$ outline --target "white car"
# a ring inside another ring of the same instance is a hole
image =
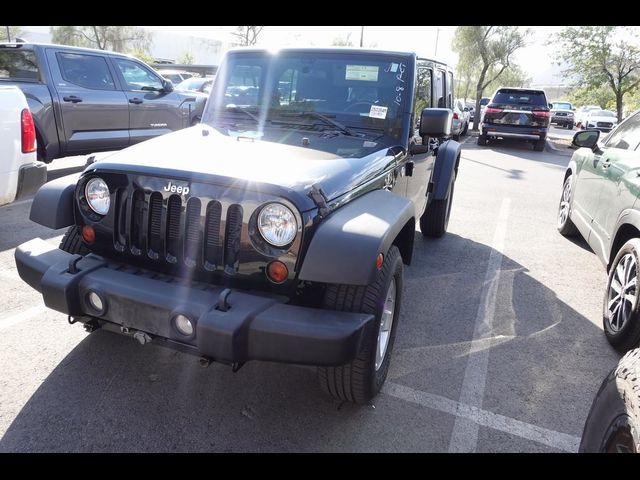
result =
[[[575,124],[578,128],[582,128],[584,122],[588,113],[592,110],[601,110],[601,107],[596,105],[588,105],[580,108],[576,111],[574,120]]]
[[[184,81],[193,77],[193,74],[185,71],[180,70],[164,69],[159,69],[158,72],[162,77],[171,81],[175,85],[176,85]]]
[[[617,115],[613,112],[608,110],[590,110],[587,114],[582,126],[583,129],[596,129],[605,132],[609,132],[618,125]]]
[[[46,180],[47,172],[45,164],[37,161],[37,150],[35,124],[24,94],[17,86],[0,86],[0,205],[4,205],[34,193]]]

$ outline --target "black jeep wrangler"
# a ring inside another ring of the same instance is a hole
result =
[[[328,393],[342,400],[363,403],[375,396],[386,378],[399,317],[403,286],[403,264],[410,265],[417,223],[425,236],[439,237],[446,232],[460,155],[460,144],[447,139],[451,128],[452,74],[446,66],[405,53],[348,49],[292,49],[275,52],[252,50],[229,51],[220,69],[200,125],[138,144],[88,165],[82,174],[59,179],[44,185],[34,198],[30,219],[54,229],[70,226],[58,249],[37,238],[18,247],[15,256],[20,277],[43,295],[46,306],[69,315],[69,322],[81,322],[89,332],[101,328],[134,336],[141,344],[152,342],[196,354],[205,365],[216,360],[237,368],[250,359],[318,366],[320,384]]]

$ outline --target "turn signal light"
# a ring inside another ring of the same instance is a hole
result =
[[[82,227],[82,236],[85,242],[89,244],[91,244],[95,242],[96,236],[95,231],[92,226],[86,225]]]
[[[268,264],[266,271],[268,279],[277,284],[282,283],[287,279],[289,273],[286,265],[282,261],[276,260]]]
[[[376,267],[377,269],[381,269],[383,264],[384,258],[383,254],[381,253],[379,253],[376,259]]]

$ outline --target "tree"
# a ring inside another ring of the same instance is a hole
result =
[[[512,58],[514,53],[525,45],[529,30],[521,31],[518,27],[506,26],[457,26],[452,48],[459,54],[459,63],[477,63],[479,71],[476,84],[476,112],[480,112],[480,101],[486,88],[503,74],[512,64]],[[474,122],[473,130],[478,130],[478,122]]]
[[[195,60],[193,53],[189,51],[185,51],[181,56],[178,61],[178,63],[182,64],[189,65],[193,64]]]
[[[625,95],[637,89],[640,84],[640,51],[636,42],[632,43],[628,41],[636,35],[632,30],[626,27],[616,26],[581,26],[579,27],[566,27],[554,36],[552,41],[560,47],[557,54],[557,59],[565,62],[568,66],[563,73],[572,77],[576,85],[580,85],[589,89],[596,89],[605,84],[609,86],[615,97],[618,120],[621,121],[623,117],[623,100]]]
[[[152,38],[152,33],[138,27],[132,26],[58,26],[50,28],[53,43],[96,48],[103,50],[111,50],[121,52],[125,52],[131,49],[145,52],[148,48]]]
[[[150,65],[156,63],[156,62],[155,58],[146,52],[141,50],[135,50],[131,52],[130,53],[130,54],[147,64]]]
[[[264,27],[262,26],[237,26],[236,31],[231,33],[237,38],[237,44],[241,46],[251,46],[257,44],[257,39],[259,35],[262,31]]]
[[[21,33],[21,26],[2,26],[0,29],[0,41],[8,41],[9,39],[13,42]]]
[[[520,66],[513,64],[511,64],[501,75],[486,87],[487,92],[492,92],[501,87],[511,87],[524,88],[529,86],[532,80]]]
[[[616,109],[616,101],[614,93],[609,86],[604,83],[596,88],[585,86],[576,86],[572,87],[567,96],[568,100],[575,105],[598,105],[604,109]]]

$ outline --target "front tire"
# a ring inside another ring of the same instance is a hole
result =
[[[640,239],[634,238],[625,243],[619,251],[611,265],[603,305],[603,326],[606,337],[610,344],[620,352],[624,352],[636,346],[640,340],[640,328],[639,297],[640,291],[638,287],[640,275]]]
[[[85,245],[84,245],[80,231],[80,227],[76,226],[71,226],[67,231],[63,237],[60,243],[59,248],[64,251],[69,253],[76,254],[85,255],[91,253]]]
[[[576,236],[579,232],[570,218],[570,210],[572,198],[572,175],[570,174],[565,180],[558,209],[557,228],[560,233],[561,234],[566,237]]]
[[[627,353],[605,379],[594,399],[585,424],[579,449],[580,453],[616,452],[635,453],[640,452],[640,350],[636,349]]]
[[[450,216],[456,176],[455,170],[452,174],[451,182],[449,186],[448,192],[445,198],[440,200],[432,200],[420,219],[420,229],[424,237],[431,237],[438,238],[442,236],[446,233]]]
[[[318,367],[318,379],[322,390],[339,400],[362,404],[369,402],[380,390],[386,379],[395,338],[401,302],[403,285],[403,268],[401,255],[397,247],[393,244],[388,251],[374,281],[366,286],[359,286],[332,284],[327,286],[323,304],[324,308],[343,311],[370,313],[376,316],[365,332],[361,348],[356,358],[349,364],[337,367]]]

